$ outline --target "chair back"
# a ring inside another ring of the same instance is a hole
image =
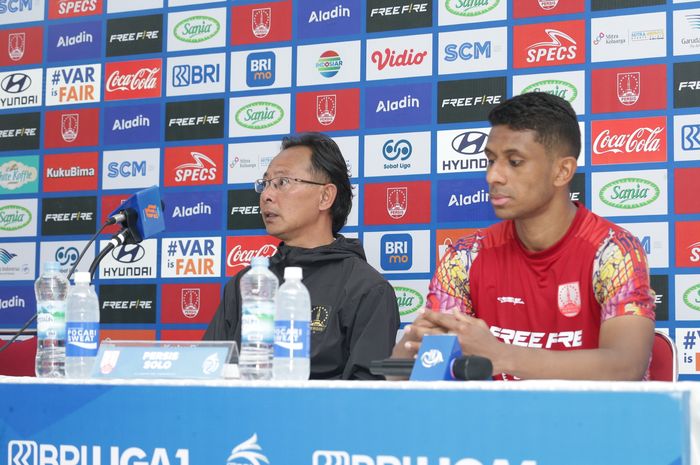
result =
[[[652,348],[652,357],[649,369],[650,380],[655,381],[677,381],[678,377],[678,361],[677,350],[674,341],[667,335],[659,330],[655,330],[653,347]]]
[[[0,375],[11,376],[35,376],[35,359],[37,347],[37,342],[36,335],[21,336],[0,353]],[[10,337],[9,335],[0,335],[0,347],[4,347]]]

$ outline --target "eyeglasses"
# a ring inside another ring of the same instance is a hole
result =
[[[259,179],[254,181],[254,188],[257,193],[262,193],[268,186],[272,186],[277,191],[284,191],[288,190],[292,182],[303,183],[322,186],[326,184],[297,178],[281,177],[269,179]]]

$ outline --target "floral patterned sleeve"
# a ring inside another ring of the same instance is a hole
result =
[[[463,313],[475,316],[470,293],[470,287],[469,272],[472,264],[478,254],[480,243],[480,231],[474,235],[464,237],[448,248],[445,254],[437,268],[429,286],[429,292],[427,300],[427,307],[432,310],[446,312],[456,307]]]
[[[640,243],[632,234],[622,229],[610,229],[607,236],[602,242],[596,254],[593,269],[593,289],[597,300],[601,307],[601,322],[613,317],[623,315],[639,315],[655,320],[655,294],[650,285],[649,269],[645,253]]]

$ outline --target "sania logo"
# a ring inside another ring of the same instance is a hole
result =
[[[397,301],[399,308],[400,315],[403,316],[409,315],[417,311],[424,306],[424,297],[417,291],[408,287],[398,286],[394,288],[397,297]]]
[[[683,295],[683,300],[686,305],[693,310],[700,311],[700,284],[696,284],[685,291]]]
[[[250,438],[233,448],[230,455],[227,460],[227,465],[254,465],[269,464],[269,461],[265,455],[260,452],[262,449],[257,443],[257,434],[253,434]]]
[[[192,43],[200,43],[210,39],[218,34],[221,27],[219,22],[214,18],[207,16],[193,16],[179,22],[174,29],[174,35],[181,41]]]
[[[32,217],[31,213],[27,208],[17,205],[8,205],[0,208],[0,230],[9,231],[14,231],[22,228],[26,226],[30,223]]]
[[[542,92],[560,97],[569,102],[573,102],[578,95],[578,92],[576,86],[566,81],[560,80],[542,80],[529,85],[522,90],[522,94],[530,92]]]
[[[485,14],[491,11],[499,5],[500,0],[446,0],[445,5],[447,10],[451,13],[460,16],[471,17]]]
[[[235,118],[238,124],[246,128],[253,129],[265,129],[273,126],[281,121],[284,115],[284,111],[281,106],[271,102],[266,102],[255,102],[245,105],[236,112]]]
[[[660,196],[660,188],[655,184],[648,180],[640,178],[624,178],[618,180],[612,181],[601,188],[599,195],[600,200],[607,205],[617,208],[626,209],[634,209],[643,207],[652,203]]]

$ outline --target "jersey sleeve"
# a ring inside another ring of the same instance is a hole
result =
[[[480,245],[480,231],[474,235],[465,237],[448,247],[444,256],[440,262],[430,283],[426,307],[432,310],[445,312],[457,307],[462,313],[475,316],[475,312],[472,304],[470,282],[470,273],[472,265],[477,256]]]
[[[624,230],[611,228],[598,249],[593,263],[593,288],[596,299],[601,307],[601,322],[614,317],[624,315],[638,315],[655,320],[655,294],[650,285],[649,269],[645,252],[636,238],[630,233]]]

